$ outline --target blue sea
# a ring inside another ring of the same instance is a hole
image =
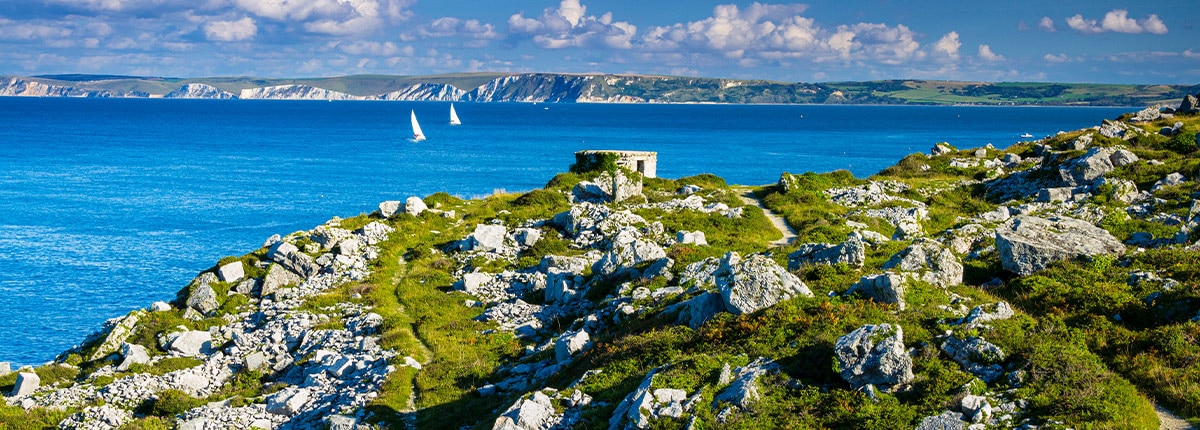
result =
[[[592,104],[456,103],[462,126],[448,126],[448,103],[20,98],[0,98],[0,361],[39,365],[80,341],[107,320],[159,300],[170,300],[189,280],[223,256],[243,254],[260,246],[266,237],[314,227],[334,216],[351,216],[376,210],[378,202],[443,191],[464,197],[482,196],[501,188],[510,192],[537,189],[572,163],[574,150],[617,149],[658,151],[658,175],[671,178],[711,172],[739,184],[772,184],[780,173],[848,169],[860,177],[869,176],[913,152],[927,152],[934,143],[945,140],[963,149],[990,143],[1003,149],[1028,132],[1038,137],[1093,125],[1133,108],[959,107],[764,105],[596,105]],[[410,141],[409,111],[415,111],[429,140],[418,143]]]

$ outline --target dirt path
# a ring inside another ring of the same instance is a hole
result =
[[[786,222],[783,217],[769,210],[756,198],[751,190],[747,189],[739,189],[740,193],[739,196],[744,203],[749,204],[753,204],[761,209],[778,231],[782,232],[783,238],[771,242],[771,246],[775,247],[789,245],[797,236],[796,231],[790,226]]]
[[[1175,415],[1171,412],[1161,406],[1156,404],[1155,407],[1156,412],[1160,420],[1160,430],[1193,430],[1196,428],[1191,425],[1185,420]]]

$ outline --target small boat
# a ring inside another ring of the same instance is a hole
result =
[[[450,107],[450,125],[459,125],[462,123],[461,122],[455,111],[453,104],[451,104]]]
[[[1025,133],[1019,136],[1022,138],[1031,138],[1035,137],[1033,135],[1028,133]]]
[[[411,122],[413,134],[413,141],[420,141],[427,140],[421,129],[414,111],[411,111]]]

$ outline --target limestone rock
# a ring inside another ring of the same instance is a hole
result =
[[[782,195],[798,190],[799,184],[798,178],[794,175],[784,171],[777,182],[777,187]]]
[[[1083,155],[1060,167],[1060,174],[1071,186],[1091,184],[1096,179],[1113,170],[1115,167],[1111,160],[1115,152],[1111,148],[1094,147],[1090,149]],[[1125,160],[1124,153],[1119,159]]]
[[[788,270],[798,270],[801,266],[816,264],[835,265],[840,263],[855,267],[862,267],[865,261],[865,252],[866,246],[862,239],[856,234],[851,234],[844,243],[838,244],[811,243],[803,245],[796,251],[788,255]]]
[[[856,389],[868,384],[884,387],[892,387],[909,383],[913,380],[912,361],[907,353],[903,343],[903,332],[900,325],[885,324],[865,325],[839,338],[835,345],[835,353],[841,372],[841,377],[848,382]]]
[[[698,328],[719,313],[725,310],[725,306],[720,294],[712,292],[705,292],[690,299],[682,303],[683,307],[678,320],[678,324],[685,324],[694,329]]]
[[[186,301],[186,305],[204,315],[208,315],[220,306],[217,300],[215,291],[206,283],[195,286]]]
[[[30,372],[19,372],[12,392],[8,395],[11,397],[19,397],[26,396],[33,393],[39,388],[40,382],[40,378],[36,373]]]
[[[98,360],[118,351],[122,345],[129,337],[137,326],[141,316],[144,316],[144,311],[135,311],[123,317],[112,319],[106,322],[103,331],[107,333],[102,343],[97,347],[88,360]]]
[[[679,231],[676,235],[677,242],[681,244],[693,244],[703,246],[708,246],[704,232],[700,231]]]
[[[379,203],[378,209],[379,207],[380,216],[385,219],[392,218],[395,214],[399,212],[401,203],[400,201],[391,200]]]
[[[1163,179],[1158,181],[1152,186],[1151,190],[1155,191],[1163,187],[1168,186],[1178,185],[1184,182],[1187,179],[1183,175],[1177,172],[1169,174]]]
[[[720,259],[709,257],[704,260],[689,264],[680,274],[679,285],[684,286],[692,285],[696,286],[715,285],[715,272],[720,266]]]
[[[925,417],[914,430],[966,430],[966,425],[962,419],[962,414],[957,412],[950,411],[946,411],[939,415]]]
[[[979,337],[969,337],[965,339],[959,339],[951,335],[942,343],[941,348],[949,357],[960,364],[965,371],[973,374],[988,383],[993,382],[1003,374],[1003,370],[998,363],[1004,361],[1006,356],[1002,349]]]
[[[411,196],[406,199],[404,207],[405,212],[413,216],[418,216],[424,211],[428,210],[428,206],[423,201],[420,197],[415,196]]]
[[[991,417],[993,409],[986,397],[975,395],[966,395],[960,402],[960,409],[963,413],[965,418],[975,423],[985,423]]]
[[[311,393],[309,388],[288,387],[267,397],[267,403],[266,410],[271,413],[290,417],[298,414],[301,410],[310,400]]]
[[[170,304],[164,301],[155,301],[150,305],[150,310],[154,312],[159,312],[170,311],[172,308]]]
[[[568,273],[576,275],[582,274],[586,268],[590,267],[590,263],[586,258],[551,255],[546,255],[540,260],[538,268],[539,272],[546,274],[553,273]]]
[[[259,290],[259,281],[254,278],[247,278],[233,286],[230,293],[236,293],[250,296],[255,290]]]
[[[574,187],[572,192],[577,200],[587,201],[620,202],[634,196],[640,196],[642,192],[642,182],[640,177],[628,178],[623,171],[619,170],[612,173],[604,172],[591,181],[582,181]]]
[[[541,391],[537,391],[527,398],[520,400],[501,415],[494,424],[493,430],[540,430],[552,428],[557,422],[555,409],[551,399]]]
[[[207,353],[211,348],[212,335],[207,331],[183,331],[185,332],[174,333],[168,336],[170,343],[167,351],[184,356],[198,356]]]
[[[394,232],[395,229],[385,224],[378,222],[372,222],[355,231],[368,245],[374,245],[387,239],[390,233]]]
[[[265,274],[260,291],[260,297],[267,297],[283,288],[287,286],[300,284],[304,279],[279,264],[273,264],[268,268],[266,276]]]
[[[1024,215],[1013,218],[996,230],[996,248],[1001,260],[1001,264],[1004,269],[1023,276],[1038,272],[1054,262],[1084,256],[1120,254],[1124,251],[1124,246],[1105,230],[1081,220],[1065,217],[1059,217],[1047,219]]]
[[[942,143],[939,143],[932,147],[930,152],[931,156],[939,156],[953,153],[955,151],[947,145]]]
[[[0,377],[5,376],[6,376],[11,373],[11,367],[9,362],[0,362]]]
[[[592,267],[593,273],[606,278],[616,277],[627,272],[641,263],[665,258],[666,254],[662,247],[652,242],[636,239],[630,242],[614,244],[613,249],[601,257]]]
[[[1117,149],[1119,150],[1113,151],[1109,158],[1110,162],[1116,167],[1121,167],[1135,163],[1139,161],[1139,157],[1131,151],[1123,149]]]
[[[609,429],[635,428],[644,429],[649,425],[649,417],[643,412],[652,412],[654,399],[650,388],[658,369],[654,369],[647,374],[637,388],[623,399],[614,411],[609,421]]]
[[[757,254],[751,255],[743,260],[736,252],[729,252],[721,259],[720,266],[714,274],[717,287],[721,294],[726,310],[737,315],[749,313],[772,306],[781,301],[798,296],[812,297],[812,292],[800,279],[785,270],[768,257]]]
[[[1200,112],[1200,101],[1198,101],[1196,96],[1192,95],[1185,95],[1179,106],[1176,110],[1176,114],[1190,114]]]
[[[355,430],[357,427],[357,419],[353,417],[344,415],[332,415],[327,418],[329,430]]]
[[[496,252],[504,248],[504,242],[507,232],[506,228],[502,225],[478,224],[472,234],[465,240],[464,250],[492,252]]]
[[[1016,314],[1006,301],[1002,301],[997,303],[981,305],[973,308],[963,320],[963,323],[968,329],[975,328],[988,321],[1003,320],[1011,318]]]
[[[731,374],[732,380],[729,386],[714,397],[714,405],[720,402],[724,402],[743,410],[748,410],[760,397],[757,385],[757,380],[768,373],[779,370],[779,365],[773,361],[760,357],[747,365],[736,369]]]
[[[122,362],[117,366],[117,371],[127,371],[133,364],[145,364],[149,362],[150,358],[145,347],[140,345],[134,344],[124,343],[121,348],[121,354],[123,358]]]
[[[302,277],[307,279],[317,274],[319,268],[310,256],[303,253],[295,246],[286,242],[280,242],[269,248],[267,257],[285,268]]]
[[[217,277],[223,282],[235,282],[241,280],[245,275],[244,267],[241,261],[236,261],[220,266],[217,270]]]
[[[946,287],[960,284],[962,280],[963,268],[951,251],[931,241],[919,241],[894,255],[881,267],[885,270],[893,270],[912,274],[917,278],[935,285]]]
[[[883,274],[871,275],[863,276],[860,281],[853,285],[846,291],[845,295],[849,295],[858,293],[870,298],[879,303],[897,304],[898,310],[903,310],[907,307],[904,299],[905,287],[905,277],[891,273],[885,273]]]
[[[567,361],[574,355],[579,352],[590,348],[591,344],[589,334],[583,330],[565,333],[555,342],[555,351],[556,361],[560,363]]]

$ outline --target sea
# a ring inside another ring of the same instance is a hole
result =
[[[539,188],[573,162],[573,152],[589,148],[658,151],[658,176],[673,178],[713,172],[731,183],[751,185],[774,183],[782,172],[849,170],[857,177],[868,177],[913,152],[926,152],[939,141],[962,148],[1012,145],[1024,132],[1039,137],[1094,125],[1136,108],[1034,107],[763,105],[657,105],[502,103],[455,103],[462,125],[448,125],[448,102],[410,102],[36,98],[0,97],[0,359],[16,366],[45,363],[101,327],[105,320],[174,296],[175,292],[223,256],[244,254],[258,248],[270,235],[309,229],[330,219],[373,212],[380,202],[443,191],[467,198]],[[429,140],[412,142],[409,113],[416,113]]]

